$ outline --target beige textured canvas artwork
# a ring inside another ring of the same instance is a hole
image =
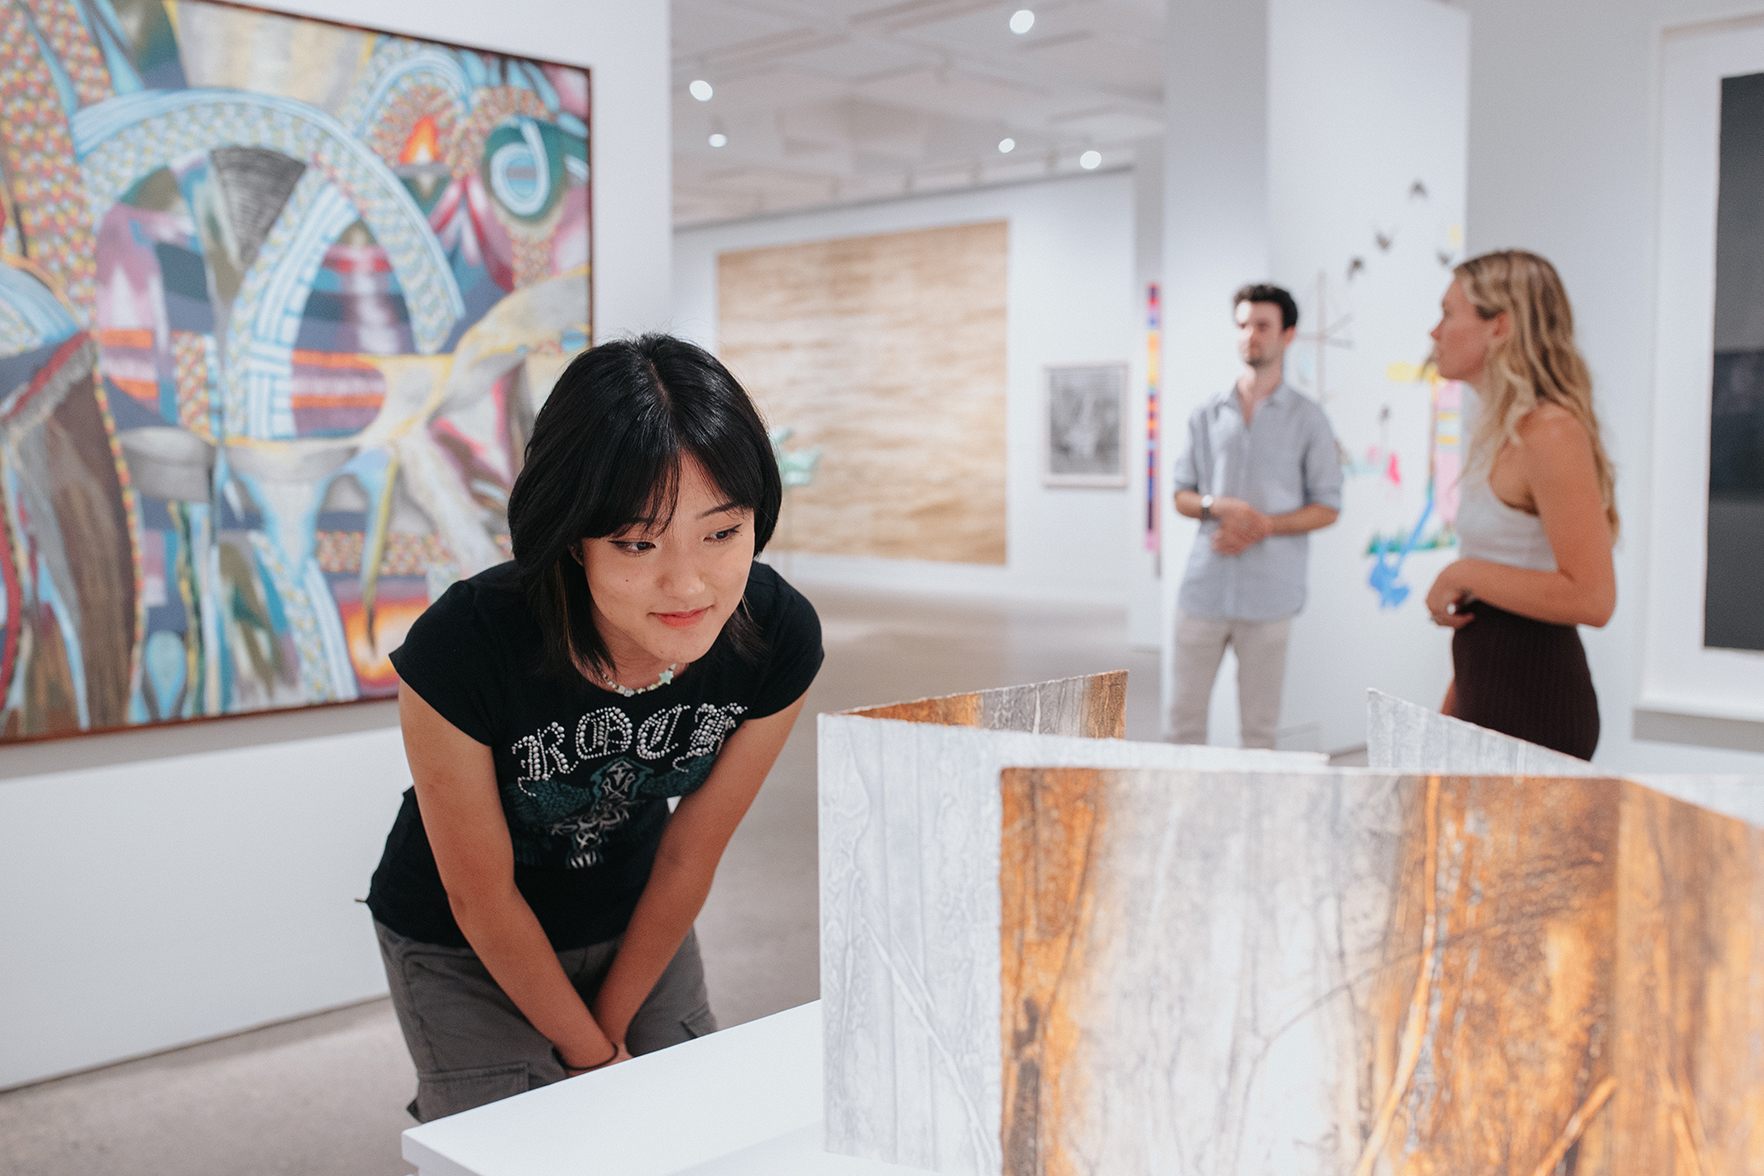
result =
[[[771,425],[794,428],[791,446],[823,446],[822,460],[812,485],[792,490],[773,546],[802,552],[995,564],[1006,560],[1006,224],[993,222],[726,253],[718,257],[719,355],[756,398]]]

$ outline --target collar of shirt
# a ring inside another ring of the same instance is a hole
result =
[[[1269,406],[1285,408],[1291,404],[1296,394],[1284,379],[1257,408],[1257,412]],[[1241,416],[1236,385],[1234,382],[1230,387],[1214,398],[1209,407],[1215,411],[1224,407],[1230,407],[1238,411]]]

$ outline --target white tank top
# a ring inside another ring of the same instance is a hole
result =
[[[1554,572],[1558,569],[1546,534],[1539,518],[1503,502],[1492,492],[1485,472],[1466,478],[1462,484],[1457,519],[1461,558],[1488,561],[1525,569]]]

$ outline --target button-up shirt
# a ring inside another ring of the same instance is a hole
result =
[[[1314,503],[1340,510],[1343,476],[1338,446],[1327,417],[1319,405],[1283,382],[1256,410],[1247,425],[1235,387],[1204,404],[1189,417],[1187,447],[1174,466],[1174,489],[1242,499],[1267,515],[1280,515]],[[1179,606],[1185,614],[1199,618],[1274,621],[1297,615],[1305,601],[1309,535],[1270,535],[1237,555],[1223,555],[1211,547],[1218,521],[1203,522],[1190,556],[1179,595]]]

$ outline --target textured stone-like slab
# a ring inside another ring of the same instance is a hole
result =
[[[1594,777],[1606,774],[1591,763],[1459,720],[1375,690],[1368,690],[1368,763],[1372,769],[1413,773],[1502,774]],[[1764,780],[1736,775],[1690,775],[1646,774],[1627,777],[1664,794],[1755,825],[1764,825]]]
[[[1367,757],[1371,769],[1411,773],[1448,772],[1463,774],[1497,774],[1581,776],[1598,774],[1592,763],[1450,717],[1374,689],[1367,692]]]
[[[1125,734],[1125,707],[1128,672],[1112,672],[871,707],[845,713],[862,717],[1095,738],[1123,738]]]
[[[1265,770],[1324,770],[1324,757],[1082,738],[844,715],[819,718],[821,920],[827,1140],[829,1150],[947,1172],[997,1173],[1001,1163],[1000,923],[1001,769],[1008,766],[1260,767]],[[916,714],[1018,723],[1037,714],[1032,694],[1005,692],[912,704]],[[1048,704],[1073,686],[1055,683],[1020,690],[1041,692],[1040,723],[1119,730],[1106,714],[1107,688],[1090,689],[1091,708]]]
[[[1558,1173],[1733,1173],[1764,1171],[1764,1134],[1747,1126],[1764,1112],[1764,935],[1764,831],[1625,782],[1588,779],[1031,769],[1003,773],[1003,1170],[1013,1176],[1100,1172],[1268,1176],[1307,1173]]]
[[[723,252],[718,258],[718,355],[740,375],[769,421],[795,429],[793,444],[827,451],[812,483],[790,491],[790,524],[779,528],[774,548],[846,555],[1004,565],[1007,557],[1007,338],[1008,222],[1002,220]]]

